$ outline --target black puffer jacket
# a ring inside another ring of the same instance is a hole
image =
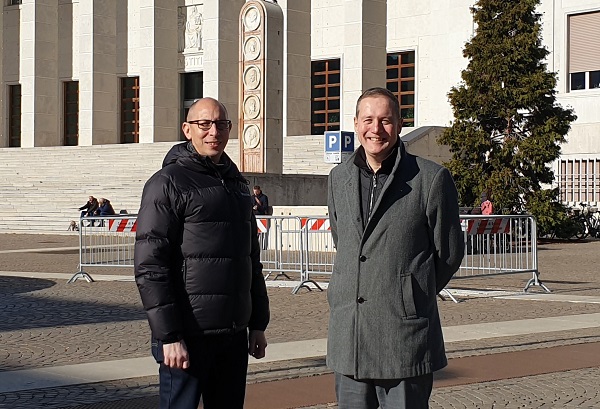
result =
[[[269,322],[268,298],[262,273],[256,223],[252,210],[248,183],[227,155],[223,153],[220,165],[215,165],[211,160],[198,154],[190,142],[174,145],[165,158],[162,169],[152,176],[145,185],[137,221],[135,253],[135,277],[154,337],[165,342],[173,342],[190,335],[235,332],[246,328],[264,330]]]

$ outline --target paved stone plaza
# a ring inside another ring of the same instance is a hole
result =
[[[116,409],[157,407],[157,377],[150,371],[134,371],[133,363],[149,364],[149,332],[130,268],[90,269],[88,273],[99,280],[91,284],[81,280],[67,285],[67,279],[78,270],[78,236],[57,236],[0,234],[0,404],[0,408],[39,408]],[[545,243],[540,245],[539,260],[542,282],[554,292],[547,294],[537,287],[524,296],[520,291],[531,275],[525,274],[455,280],[450,283],[462,302],[439,301],[450,366],[437,373],[431,408],[529,408],[600,407],[600,364],[595,357],[600,355],[600,281],[598,274],[600,240],[574,243]],[[292,296],[290,287],[275,287],[270,282],[272,321],[267,333],[272,355],[279,356],[271,362],[254,362],[250,366],[247,408],[334,407],[331,375],[325,366],[321,351],[326,336],[328,311],[325,292],[311,291]],[[126,369],[130,362],[134,375],[123,377],[103,374],[105,381],[88,383],[81,374],[82,368],[94,372]],[[71,374],[70,378],[58,379],[56,373]],[[311,344],[319,351],[310,353]]]

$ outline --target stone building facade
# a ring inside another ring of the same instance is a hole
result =
[[[0,37],[0,148],[169,142],[181,139],[180,124],[194,99],[210,95],[224,102],[234,123],[232,137],[238,136],[240,117],[240,13],[246,0],[1,0]],[[352,130],[355,101],[365,87],[386,86],[398,95],[406,125],[403,134],[424,127],[447,126],[453,119],[446,93],[460,81],[460,71],[468,64],[462,55],[462,47],[476,31],[470,10],[475,0],[281,0],[268,2],[280,6],[283,17],[283,48],[280,62],[283,74],[281,139],[323,134],[325,130]],[[600,4],[598,0],[542,0],[539,10],[543,16],[543,43],[549,49],[548,68],[558,73],[558,102],[574,108],[578,117],[563,148],[563,156],[556,164],[557,181],[567,201],[600,201]]]

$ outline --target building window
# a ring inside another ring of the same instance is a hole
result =
[[[415,51],[395,53],[387,54],[386,87],[398,98],[400,105],[400,114],[405,127],[414,127],[415,113]]]
[[[121,143],[139,143],[139,77],[126,77],[121,79]]]
[[[320,135],[327,131],[340,130],[340,96],[341,82],[340,59],[332,59],[334,60],[313,61],[311,71],[311,134],[316,135]]]
[[[65,146],[78,146],[78,127],[79,105],[79,90],[78,81],[69,81],[64,83],[64,129],[63,134]]]
[[[21,85],[9,85],[9,147],[21,147]]]
[[[600,88],[600,69],[599,71],[595,71],[591,72],[588,73],[589,77],[589,88],[592,89]]]
[[[181,122],[185,122],[189,110],[192,104],[198,99],[203,98],[203,72],[194,72],[190,73],[181,74],[181,95],[183,96],[182,100],[181,115]],[[186,140],[186,138],[182,131],[180,131],[180,140]]]
[[[18,5],[22,4],[22,0],[9,0],[8,3],[8,5]]]
[[[592,203],[596,203],[600,202],[600,158],[594,158],[592,159],[566,159],[560,161],[559,168],[556,177],[558,184],[560,195],[560,200],[565,203],[577,204],[581,202]]]
[[[598,46],[600,43],[600,12],[587,13],[568,16],[569,43],[569,71],[570,91],[592,89],[596,89],[600,88],[600,54]]]

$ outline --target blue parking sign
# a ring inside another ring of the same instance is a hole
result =
[[[327,163],[341,163],[346,157],[351,155],[354,151],[354,132],[346,131],[326,131],[324,136],[325,138],[325,144],[324,161]]]

